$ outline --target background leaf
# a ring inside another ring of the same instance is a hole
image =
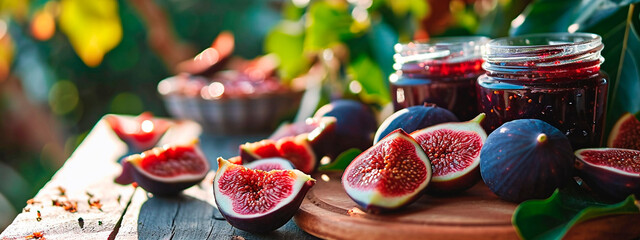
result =
[[[304,28],[301,23],[292,21],[283,21],[272,29],[267,35],[265,41],[265,51],[268,53],[273,53],[279,58],[280,62],[279,70],[281,79],[289,80],[305,72],[309,67],[309,61],[303,55]]]
[[[122,38],[122,27],[118,10],[118,3],[114,0],[95,0],[91,1],[77,0],[61,0],[60,28],[67,35],[74,49],[78,55],[87,66],[95,67],[101,63],[103,58],[106,53],[117,46]]]
[[[589,195],[581,191],[578,185],[574,183],[566,189],[560,190],[556,190],[552,196],[543,200],[532,200],[526,201],[520,204],[515,211],[512,219],[512,223],[522,239],[562,239],[565,234],[569,231],[571,227],[580,222],[602,216],[620,214],[635,214],[640,213],[640,209],[635,204],[636,198],[632,195],[623,201],[615,204],[605,204],[594,199]]]
[[[323,165],[318,168],[318,170],[323,171],[342,171],[346,169],[346,168],[351,162],[354,159],[363,151],[360,150],[355,148],[351,148],[342,153],[332,162],[326,165]]]

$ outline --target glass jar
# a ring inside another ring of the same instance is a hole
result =
[[[431,103],[450,110],[461,120],[470,120],[478,114],[475,82],[478,76],[483,74],[481,48],[483,44],[490,40],[485,37],[451,37],[433,39],[427,42],[413,42],[395,45],[394,66],[395,72],[389,77],[392,97],[395,111],[411,106]]]
[[[489,42],[483,54],[485,74],[478,78],[478,100],[481,111],[487,114],[482,126],[489,132],[510,120],[533,118],[542,120],[556,127],[568,137],[574,149],[601,146],[602,142],[606,110],[608,76],[599,69],[604,60],[600,53],[604,46],[599,35],[586,33],[548,33],[496,39]]]

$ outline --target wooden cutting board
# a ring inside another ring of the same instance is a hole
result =
[[[511,203],[498,199],[484,184],[480,183],[460,195],[448,197],[441,197],[423,196],[414,203],[397,212],[381,215],[375,215],[364,212],[348,197],[340,182],[341,173],[315,174],[317,183],[307,194],[298,212],[294,218],[298,226],[307,232],[318,237],[328,239],[490,239],[494,240],[503,239],[518,239],[517,233],[511,224],[511,218],[517,204]],[[565,238],[572,239],[630,239],[640,237],[640,214],[633,215],[621,215],[599,218],[581,223],[571,229]]]

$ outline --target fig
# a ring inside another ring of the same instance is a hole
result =
[[[341,153],[351,148],[357,148],[363,151],[372,146],[373,136],[377,128],[377,124],[376,119],[371,109],[366,105],[358,101],[346,99],[340,99],[323,106],[316,111],[313,118],[328,117],[336,117],[336,127],[334,139],[321,146],[317,147],[322,156],[328,156],[331,158],[335,158]]]
[[[297,211],[306,193],[315,183],[314,179],[298,170],[276,170],[268,171],[250,169],[240,165],[233,164],[221,158],[218,158],[218,169],[214,180],[213,189],[215,200],[219,210],[228,222],[235,227],[242,230],[255,233],[262,233],[272,231],[280,227],[290,220]]]
[[[316,156],[320,157],[325,155],[324,147],[331,145],[335,139],[336,131],[336,125],[337,119],[334,117],[320,117],[316,118],[307,118],[304,122],[300,122],[284,124],[275,131],[268,139],[277,140],[287,137],[296,136],[303,134],[308,134],[307,137],[310,144]]]
[[[291,161],[295,168],[300,170],[305,173],[309,174],[314,172],[318,164],[318,161],[308,141],[307,134],[300,134],[302,135],[288,137],[278,140],[277,147],[281,157]]]
[[[435,105],[432,106],[426,105],[411,106],[397,111],[383,121],[383,122],[376,132],[374,139],[374,144],[391,132],[399,128],[409,133],[434,125],[447,122],[459,122],[458,118],[453,113],[446,109],[435,106]]]
[[[398,209],[415,201],[429,183],[432,177],[432,167],[426,153],[412,137],[401,129],[397,129],[388,135],[376,144],[359,155],[351,162],[345,170],[342,177],[342,184],[347,194],[352,199],[366,211],[376,213]]]
[[[480,170],[482,179],[493,193],[505,201],[520,202],[530,199],[543,199],[549,197],[556,188],[561,188],[571,180],[574,161],[574,157],[570,142],[566,136],[556,128],[543,121],[535,119],[520,119],[505,123],[490,134],[487,138],[480,154]]]
[[[638,117],[630,113],[625,113],[616,123],[613,128],[609,136],[607,146],[610,148],[620,148],[629,149],[640,150],[640,120],[638,120]]]
[[[616,201],[620,201],[632,194],[640,197],[640,151],[638,150],[615,148],[593,148],[589,149],[581,149],[574,152],[577,158],[576,165],[580,176],[587,184],[590,188],[604,196]]]
[[[161,196],[169,196],[176,195],[183,190],[196,184],[203,180],[207,173],[210,169],[210,165],[198,145],[196,140],[192,143],[187,145],[167,145],[160,147],[153,148],[139,154],[130,155],[124,159],[124,163],[123,171],[128,171],[133,177],[133,179],[137,184],[148,192]]]
[[[152,113],[148,112],[145,112],[134,118],[127,118],[115,115],[109,115],[105,116],[105,119],[109,125],[120,139],[126,143],[131,153],[144,151],[154,147],[172,124],[169,121],[160,119],[154,119]]]
[[[482,113],[475,118],[466,122],[444,123],[436,125],[416,131],[410,134],[420,145],[424,150],[431,162],[433,170],[433,176],[427,190],[431,193],[453,193],[465,190],[476,184],[480,179],[479,165],[480,161],[480,152],[488,135],[480,125],[486,114]]]
[[[261,158],[280,157],[280,153],[277,148],[275,140],[267,139],[260,141],[251,143],[247,143],[240,145],[240,157],[243,163],[251,162]]]
[[[246,164],[244,166],[251,169],[257,169],[265,171],[276,170],[289,170],[294,169],[294,168],[293,164],[289,161],[283,158],[277,157],[273,157],[275,158],[270,158],[260,159],[256,161]],[[232,164],[234,162],[228,161]]]
[[[306,173],[312,173],[316,168],[318,161],[308,139],[308,134],[299,134],[301,135],[285,137],[277,141],[266,139],[258,142],[250,143],[246,143],[240,146],[240,158],[242,163],[249,163],[259,159],[278,157],[284,158],[288,160],[298,169]]]

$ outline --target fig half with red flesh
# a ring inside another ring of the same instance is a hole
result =
[[[210,165],[196,142],[186,145],[168,145],[151,149],[140,154],[135,154],[125,158],[126,163],[133,174],[133,179],[139,186],[155,195],[166,196],[176,195],[183,190],[196,184],[203,180],[210,168]]]
[[[281,157],[290,161],[296,168],[308,174],[313,172],[318,164],[318,161],[310,144],[308,138],[308,134],[299,134],[301,135],[285,137],[277,141],[266,139],[258,142],[250,143],[246,143],[240,146],[240,157],[242,163],[247,163],[266,158]]]
[[[581,149],[574,152],[577,158],[576,167],[579,171],[579,175],[587,184],[590,187],[604,196],[617,201],[622,200],[632,194],[640,197],[640,151],[636,150],[615,148],[592,148],[590,149]]]
[[[308,141],[307,134],[303,134],[293,137],[288,137],[278,140],[277,145],[278,151],[280,152],[280,156],[288,160],[298,169],[305,173],[309,174],[314,172],[318,163],[318,161],[315,155],[313,150]]]
[[[215,200],[219,210],[225,218],[232,226],[245,231],[256,233],[262,233],[272,231],[280,227],[290,220],[297,211],[306,193],[315,183],[314,179],[298,170],[278,170],[266,171],[250,169],[240,165],[233,164],[221,158],[218,158],[218,168],[213,186]]]
[[[411,135],[421,146],[425,151],[430,161],[433,168],[433,176],[428,188],[428,192],[433,193],[453,193],[465,190],[473,186],[481,179],[479,170],[480,154],[481,149],[487,137],[486,133],[480,125],[486,114],[482,113],[475,118],[466,122],[462,122],[444,123],[425,128],[411,133]]]
[[[245,164],[244,166],[251,169],[257,169],[265,171],[278,170],[290,170],[295,169],[292,163],[286,159],[278,157],[273,157],[275,158],[270,158],[260,159],[250,163]],[[232,163],[234,162],[229,161]]]
[[[145,112],[134,118],[126,118],[114,115],[109,115],[105,116],[105,119],[117,136],[127,144],[130,152],[139,152],[147,150],[155,146],[159,140],[165,133],[171,125],[169,121],[153,118],[153,114],[149,112]]]
[[[258,159],[274,157],[279,157],[281,156],[276,145],[276,140],[266,139],[261,141],[251,143],[247,143],[240,145],[240,157],[243,163],[251,162]]]
[[[342,184],[348,194],[354,201],[368,212],[377,213],[397,209],[409,204],[414,201],[427,186],[432,178],[432,167],[426,154],[417,142],[408,134],[401,129],[392,132],[376,144],[359,155],[351,162],[344,172],[342,178]]]
[[[609,136],[607,146],[610,148],[620,148],[629,149],[640,150],[640,120],[638,120],[638,116],[634,116],[633,114],[629,113],[625,113],[616,123],[613,128]],[[638,115],[640,116],[640,112]]]

